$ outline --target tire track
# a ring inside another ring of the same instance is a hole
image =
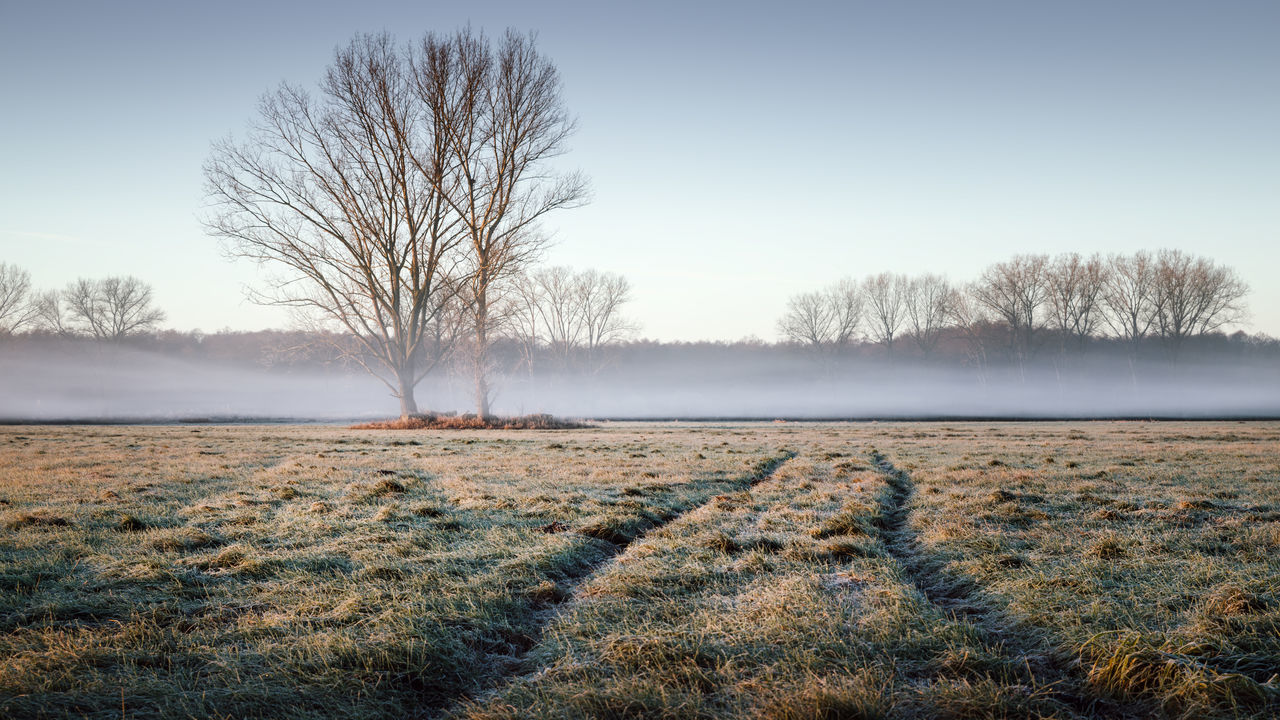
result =
[[[881,540],[889,554],[899,562],[909,582],[935,607],[953,622],[969,623],[995,642],[988,643],[1012,666],[1023,665],[1036,683],[1050,690],[1051,697],[1082,717],[1094,718],[1125,718],[1146,716],[1147,710],[1115,702],[1088,692],[1089,684],[1073,654],[1063,648],[1035,641],[1037,630],[1022,625],[982,598],[979,585],[969,579],[947,570],[944,561],[929,556],[909,522],[910,500],[916,490],[909,473],[896,467],[879,450],[871,449],[869,455],[877,471],[885,477],[891,491],[881,507]]]
[[[479,690],[436,705],[426,712],[426,717],[448,717],[464,702],[492,697],[513,680],[524,675],[536,673],[538,669],[526,669],[525,665],[533,651],[540,643],[547,628],[580,600],[583,587],[596,577],[608,571],[628,548],[645,538],[651,533],[712,504],[719,495],[712,495],[704,501],[654,522],[632,537],[616,542],[604,539],[611,547],[602,558],[562,581],[566,591],[563,596],[538,613],[536,626],[526,649],[517,656],[505,662],[508,669]],[[749,472],[733,481],[729,486],[737,490],[750,489],[769,479],[787,462],[797,456],[797,451],[783,450],[758,462]]]

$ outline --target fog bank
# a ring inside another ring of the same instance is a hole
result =
[[[884,418],[933,417],[1280,417],[1280,364],[1269,362],[1220,362],[1150,363],[1139,367],[1116,357],[1065,365],[959,367],[870,359],[833,367],[803,356],[770,355],[736,362],[719,355],[704,359],[629,364],[595,372],[510,374],[495,379],[494,411],[501,414],[545,413],[586,418]],[[0,418],[7,421],[264,419],[332,421],[386,417],[396,414],[398,405],[385,386],[359,369],[269,368],[176,358],[151,351],[121,347],[80,345],[73,351],[25,353],[0,347]],[[417,392],[418,405],[425,410],[469,412],[473,405],[469,380],[441,373],[424,381]]]

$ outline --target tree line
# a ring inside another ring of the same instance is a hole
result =
[[[117,340],[154,331],[165,318],[165,313],[155,306],[152,288],[137,278],[130,276],[115,276],[97,279],[81,278],[69,284],[62,290],[38,290],[32,286],[29,272],[15,265],[0,262],[0,334],[10,334],[26,330],[42,331],[64,335],[83,335],[102,340]]]
[[[891,357],[906,340],[918,357],[932,358],[944,336],[959,339],[978,360],[996,352],[1022,364],[1049,346],[1061,354],[1084,352],[1094,340],[1116,338],[1135,350],[1149,338],[1156,338],[1175,359],[1189,339],[1212,333],[1245,319],[1248,287],[1235,270],[1207,258],[1172,249],[1155,251],[1103,256],[1024,254],[988,266],[971,283],[955,284],[942,275],[873,274],[860,281],[846,278],[818,291],[800,293],[791,297],[777,327],[783,339],[818,353],[836,353],[863,338],[882,346]]]
[[[631,298],[631,285],[624,275],[592,268],[580,271],[566,266],[544,266],[512,272],[491,312],[491,347],[503,348],[490,362],[490,371],[505,374],[553,371],[599,370],[606,359],[602,351],[632,337],[639,326],[623,314]],[[29,271],[0,261],[0,336],[19,334],[125,342],[137,347],[188,354],[211,337],[200,331],[159,330],[167,314],[156,305],[151,286],[133,276],[75,280],[62,290],[39,291],[32,286]],[[295,331],[221,332],[212,336],[227,351],[214,353],[220,359],[248,360],[262,366],[290,365],[367,366],[379,360],[368,352],[368,343],[351,333],[303,323]],[[468,370],[473,358],[468,345],[445,338],[432,347],[450,371]],[[465,321],[466,310],[456,299],[434,326],[456,336]],[[227,342],[237,336],[244,342]],[[518,348],[513,361],[511,347]]]

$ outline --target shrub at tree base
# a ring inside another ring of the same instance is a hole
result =
[[[350,429],[373,430],[471,429],[542,430],[579,429],[591,426],[578,421],[556,418],[548,414],[534,414],[516,417],[495,417],[483,418],[471,413],[461,415],[428,413],[409,416],[386,421],[378,421],[353,425]]]

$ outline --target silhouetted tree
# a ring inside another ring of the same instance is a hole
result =
[[[152,288],[135,277],[109,277],[97,280],[82,278],[70,284],[59,296],[67,305],[68,324],[74,331],[83,332],[101,340],[118,340],[137,334],[154,331],[165,316],[163,311],[153,306]]]

